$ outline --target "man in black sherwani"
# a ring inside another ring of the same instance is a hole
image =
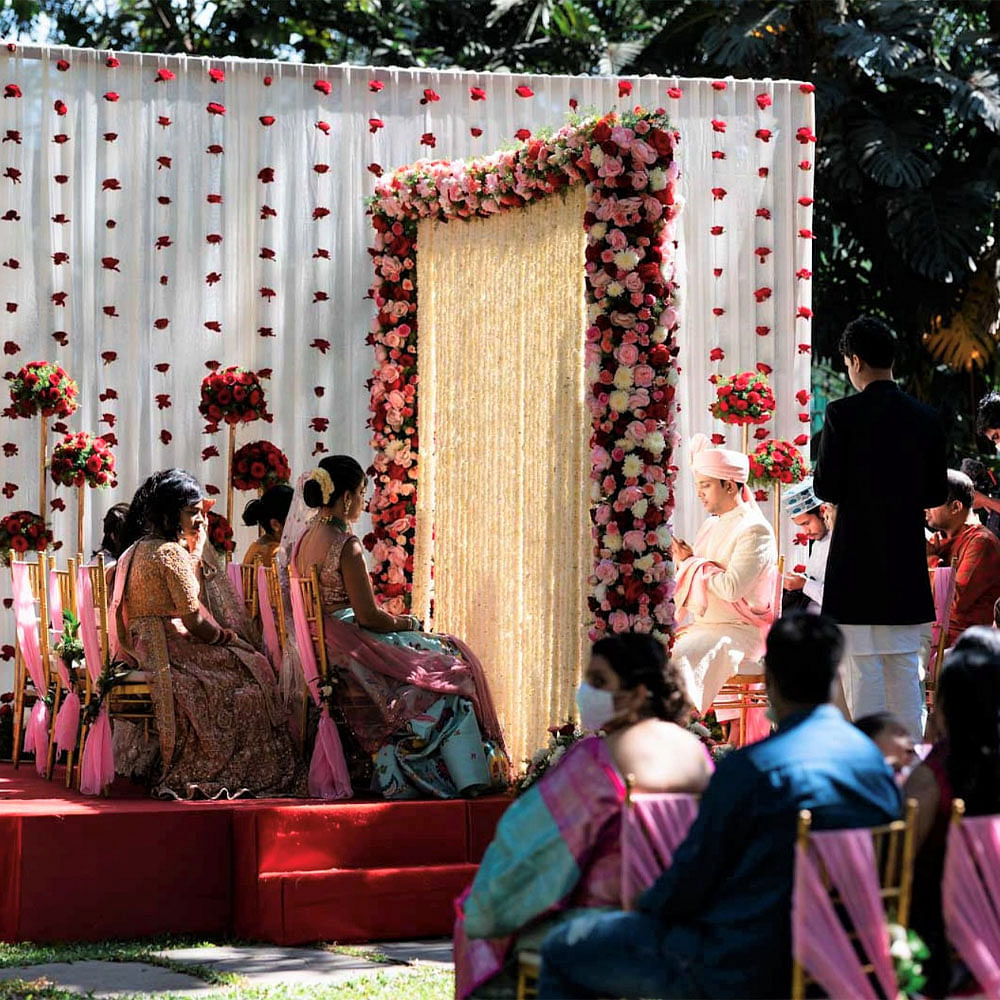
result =
[[[935,617],[926,561],[925,509],[944,503],[948,492],[945,438],[938,414],[900,390],[893,379],[894,338],[887,325],[867,315],[847,324],[839,344],[855,394],[828,405],[813,479],[816,495],[838,507],[829,554],[822,611],[839,622],[846,638],[846,655],[840,671],[846,702],[853,719],[884,709],[895,713],[915,738],[922,737],[923,703],[919,677],[921,652]]]

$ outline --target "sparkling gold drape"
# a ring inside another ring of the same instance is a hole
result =
[[[490,680],[515,764],[547,741],[546,728],[574,713],[573,696],[586,651],[587,596],[592,546],[588,524],[591,418],[584,401],[584,193],[582,188],[489,219],[447,223],[421,222],[418,232],[419,342],[420,389],[418,419],[421,452],[414,581],[414,612],[426,617],[433,590],[435,630],[463,637],[480,656]]]

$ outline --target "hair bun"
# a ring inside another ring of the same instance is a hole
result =
[[[259,524],[262,504],[260,498],[253,498],[245,505],[242,515],[242,523],[246,526],[251,527]]]

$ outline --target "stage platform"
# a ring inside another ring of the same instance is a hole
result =
[[[159,802],[119,779],[110,798],[92,798],[64,789],[59,769],[52,783],[38,777],[30,760],[15,771],[10,764],[0,764],[0,940],[40,942],[138,937],[174,933],[239,937],[288,945],[320,940],[350,942],[451,935],[454,899],[470,880],[509,798],[491,797],[475,800],[399,802],[268,799],[227,802]]]

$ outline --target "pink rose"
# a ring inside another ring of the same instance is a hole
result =
[[[635,385],[645,387],[652,385],[655,376],[655,372],[653,368],[647,365],[637,365],[633,371],[633,378]]]
[[[630,623],[628,614],[619,609],[612,612],[609,616],[608,623],[613,632],[620,633],[628,631]]]
[[[598,525],[606,525],[610,521],[611,513],[611,509],[609,505],[605,504],[600,504],[595,511],[595,520]]]
[[[640,530],[632,530],[625,532],[623,538],[623,544],[624,548],[637,553],[645,551],[646,547],[646,540],[645,533]]]
[[[618,570],[615,564],[611,560],[605,559],[600,560],[595,568],[595,574],[600,582],[606,585],[614,583],[618,577]]]

